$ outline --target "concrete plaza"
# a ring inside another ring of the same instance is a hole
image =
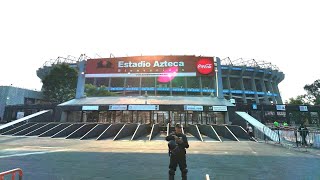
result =
[[[167,179],[168,165],[169,160],[166,142],[161,140],[151,141],[132,141],[122,140],[118,141],[106,140],[97,141],[93,140],[72,140],[31,137],[0,136],[0,171],[3,171],[19,167],[23,169],[24,173],[24,180],[102,180],[107,179],[122,180],[163,180]],[[314,179],[320,179],[320,151],[302,152],[273,145],[248,141],[236,142],[207,142],[191,141],[187,159],[189,172],[187,177],[191,180],[198,180],[205,179],[205,174],[209,174],[212,179]],[[176,179],[181,179],[179,170],[177,170]]]

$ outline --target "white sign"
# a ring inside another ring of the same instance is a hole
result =
[[[20,119],[24,117],[24,112],[17,112],[17,119]]]
[[[82,110],[85,111],[90,111],[99,110],[99,106],[82,106]]]
[[[109,110],[127,110],[127,105],[109,105]]]
[[[223,111],[223,112],[227,111],[227,106],[212,106],[212,111]]]
[[[235,104],[236,103],[235,99],[230,99],[229,102]]]
[[[185,105],[184,108],[185,111],[203,111],[203,106],[199,106]]]
[[[307,106],[299,106],[300,111],[308,111],[308,110]]]
[[[129,105],[128,110],[159,110],[159,105]]]
[[[285,111],[286,109],[285,105],[276,105],[276,110],[281,111]]]

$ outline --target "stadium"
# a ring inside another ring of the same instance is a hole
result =
[[[78,70],[78,79],[75,99],[63,103],[53,107],[47,111],[42,111],[42,107],[37,105],[33,107],[37,113],[31,115],[34,120],[17,129],[8,129],[2,130],[2,134],[35,135],[41,137],[45,136],[54,137],[78,138],[82,139],[91,138],[102,139],[113,136],[114,140],[125,137],[151,139],[173,131],[172,127],[176,123],[182,124],[186,132],[202,141],[205,136],[221,142],[225,138],[237,141],[241,138],[249,139],[244,129],[246,128],[249,114],[243,114],[236,112],[240,107],[247,107],[240,104],[253,104],[257,107],[252,109],[260,110],[262,106],[272,106],[272,104],[282,104],[278,85],[284,78],[284,74],[274,65],[262,61],[238,59],[233,61],[228,58],[221,59],[217,57],[188,55],[176,56],[171,55],[163,56],[134,56],[128,57],[90,58],[82,54],[79,59],[70,57],[64,58],[60,57],[55,60],[45,63],[37,72],[38,77],[42,79],[47,75],[54,64],[65,63]],[[100,97],[90,97],[85,94],[85,84],[90,84],[97,88],[102,88],[113,93],[115,95]],[[4,116],[11,116],[17,114],[21,109],[30,107],[13,106],[8,108]],[[271,110],[277,114],[278,109]],[[23,117],[21,122],[28,117]]]
[[[87,59],[87,70],[90,73],[86,75],[86,84],[92,84],[98,87],[103,86],[109,90],[125,96],[135,96],[147,94],[153,96],[206,96],[217,92],[217,79],[222,78],[222,82],[223,94],[226,99],[235,99],[235,103],[243,103],[248,104],[252,103],[261,104],[282,104],[282,101],[278,85],[284,78],[284,73],[280,71],[278,67],[269,63],[252,59],[248,60],[241,59],[232,60],[228,58],[221,59],[221,74],[217,72],[217,67],[208,74],[199,73],[196,67],[197,61],[206,57],[186,56],[135,56],[133,57],[128,57],[92,59]],[[77,59],[68,57],[66,58],[59,58],[55,61],[48,62],[36,72],[41,80],[53,63],[67,63],[76,68]],[[164,72],[164,69],[170,67],[174,72],[171,80],[164,78],[158,77],[160,72]],[[93,66],[99,67],[99,73],[102,73],[101,69],[105,68],[105,74],[93,74]],[[213,57],[210,57],[212,66],[213,68]],[[94,62],[99,64],[92,64]]]

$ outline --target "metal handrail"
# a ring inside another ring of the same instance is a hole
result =
[[[17,169],[8,170],[10,171],[1,172],[0,175],[0,180],[4,180],[4,176],[7,175],[11,174],[12,176],[12,178],[10,179],[14,180],[15,178],[16,173],[20,174],[19,175],[19,180],[22,180],[23,172],[20,168],[15,168]]]

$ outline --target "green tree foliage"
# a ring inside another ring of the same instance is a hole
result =
[[[116,96],[117,94],[113,92],[109,92],[108,89],[107,91],[105,86],[103,86],[99,87],[99,88],[91,84],[86,84],[85,87],[85,92],[86,96],[91,97],[95,97],[112,96]]]
[[[77,70],[73,68],[72,68],[67,64],[58,64],[53,66],[49,73],[46,75],[42,81],[43,84],[42,89],[45,99],[51,102],[55,102],[60,103],[73,99],[75,97],[77,82]]]
[[[319,105],[320,103],[320,79],[319,79],[315,81],[311,84],[308,84],[304,86],[304,90],[308,91],[307,92],[306,98],[307,98],[309,102],[315,105]]]
[[[289,104],[300,105],[304,104],[308,104],[308,103],[305,98],[305,95],[300,95],[294,98],[289,98]]]

